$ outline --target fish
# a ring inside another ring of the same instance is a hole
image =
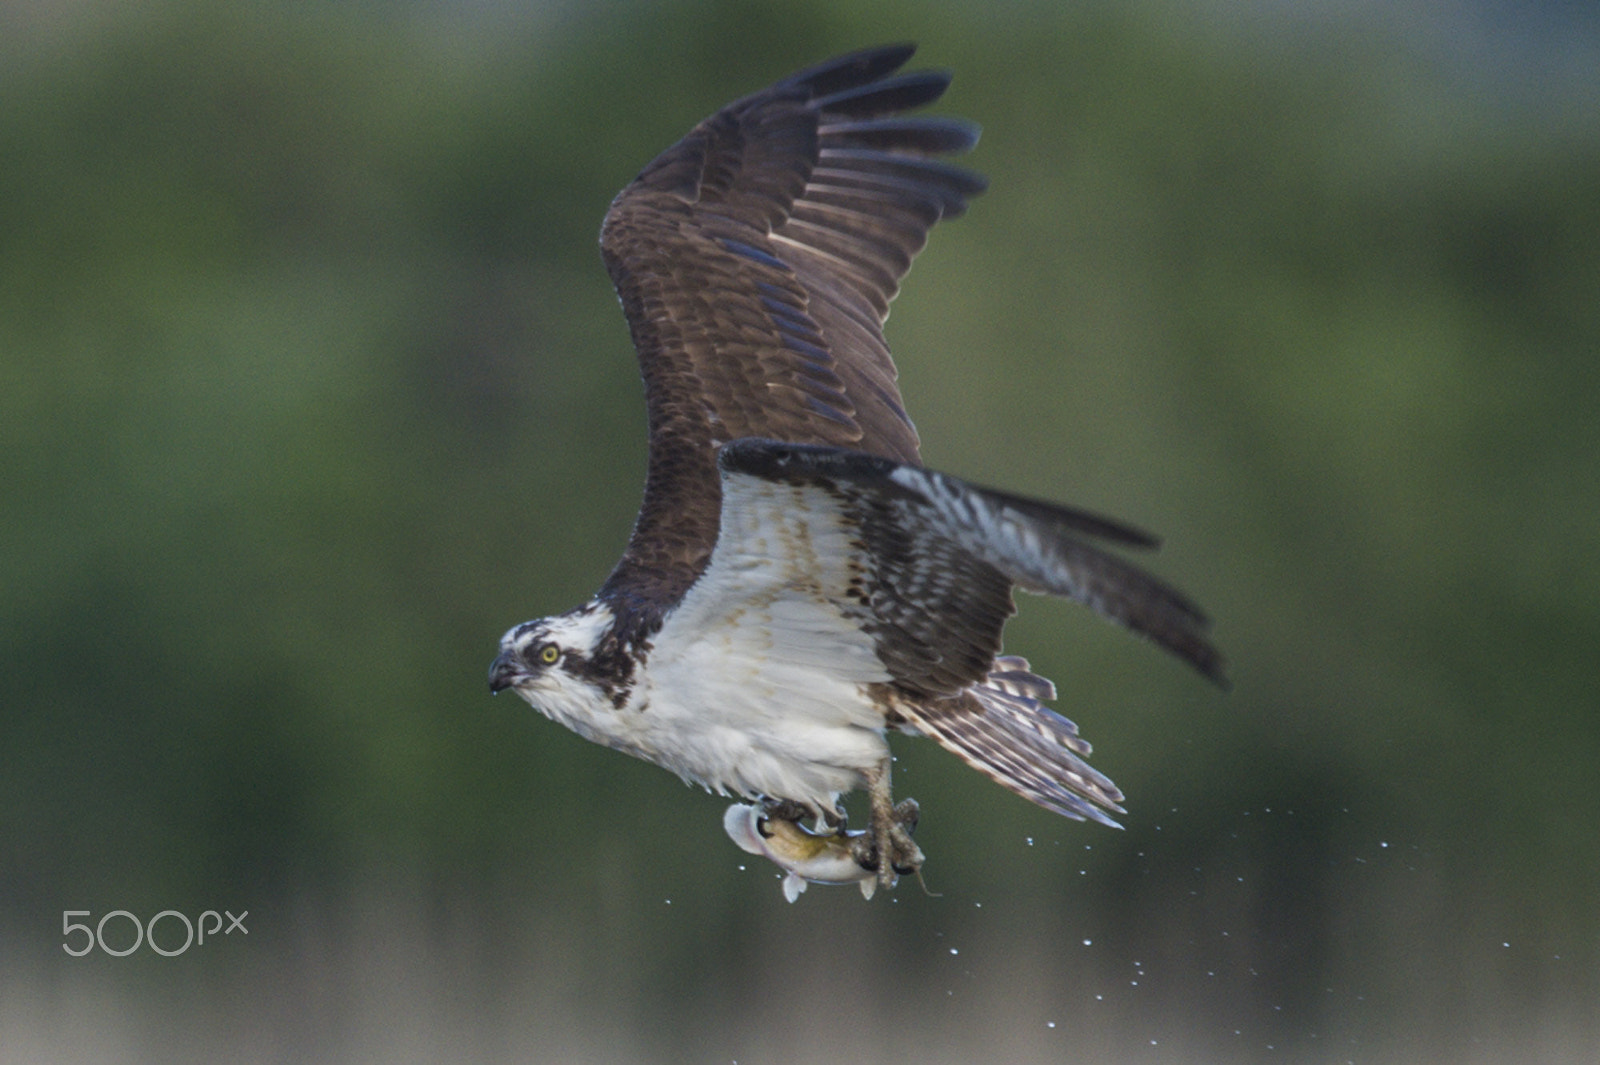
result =
[[[858,884],[865,899],[872,899],[878,882],[876,867],[864,867],[856,857],[855,841],[867,834],[864,830],[820,832],[809,829],[798,822],[769,816],[760,805],[734,804],[724,812],[723,826],[731,840],[746,852],[767,858],[786,872],[782,887],[785,898],[792,904],[813,883],[829,885]]]

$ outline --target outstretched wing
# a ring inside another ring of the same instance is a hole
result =
[[[850,450],[745,439],[721,448],[725,514],[712,572],[739,572],[776,551],[795,553],[815,543],[850,544],[851,558],[767,567],[768,572],[814,573],[808,595],[825,600],[868,637],[890,678],[885,700],[901,726],[926,734],[1014,792],[1061,814],[1110,822],[1096,806],[1116,811],[1121,795],[1112,783],[1081,760],[1091,750],[1072,723],[1041,705],[1055,690],[1019,659],[998,657],[1002,627],[1013,611],[1012,586],[1073,599],[1154,642],[1220,684],[1225,684],[1223,660],[1206,635],[1207,619],[1188,599],[1165,583],[1083,538],[1092,536],[1138,547],[1155,546],[1149,534],[1085,512],[969,485],[941,473]]]
[[[1161,646],[1218,683],[1225,683],[1223,659],[1205,634],[1209,619],[1180,592],[1127,561],[1085,541],[1086,535],[1137,547],[1154,547],[1156,538],[1121,523],[1067,507],[973,486],[942,473],[844,449],[748,439],[722,447],[719,460],[727,485],[746,477],[812,490],[800,506],[834,509],[851,526],[870,565],[857,593],[879,638],[879,652],[898,684],[917,694],[952,695],[987,676],[999,651],[1001,627],[1014,610],[1010,587],[1072,599]]]
[[[902,406],[882,326],[899,284],[938,219],[959,214],[984,180],[933,158],[972,147],[977,127],[959,120],[900,115],[939,98],[951,79],[943,71],[891,76],[913,53],[912,45],[897,45],[854,53],[800,72],[715,114],[645,168],[614,202],[602,227],[601,248],[632,331],[646,388],[651,452],[643,505],[625,555],[602,592],[665,605],[675,601],[703,570],[716,536],[720,500],[714,452],[721,443],[749,436],[846,447],[916,463],[918,437]]]

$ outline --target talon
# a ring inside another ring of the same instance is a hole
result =
[[[916,844],[912,841],[908,832],[898,824],[893,824],[889,830],[890,850],[890,867],[896,875],[919,874],[925,857]]]
[[[893,812],[893,819],[899,824],[904,825],[908,834],[914,832],[920,819],[920,807],[915,799],[908,798],[895,805]]]
[[[793,822],[797,823],[813,815],[813,811],[805,805],[794,800],[786,799],[778,800],[764,799],[761,804],[763,818]]]
[[[879,866],[877,854],[878,849],[871,833],[863,833],[851,840],[850,848],[852,857],[862,869],[876,872]]]
[[[919,848],[911,841],[910,836],[915,830],[920,818],[920,808],[916,800],[908,798],[893,806],[890,838],[894,846],[891,851],[891,866],[896,874],[902,875],[919,874],[923,858]]]

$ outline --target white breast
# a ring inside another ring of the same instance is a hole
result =
[[[820,489],[736,477],[725,480],[721,532],[707,571],[665,620],[650,649],[648,664],[624,711],[658,762],[711,789],[830,805],[837,794],[863,785],[863,775],[887,756],[882,713],[869,697],[867,686],[890,679],[869,637],[850,614],[846,591],[859,559],[832,500]]]

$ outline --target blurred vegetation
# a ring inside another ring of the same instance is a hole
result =
[[[934,887],[1010,902],[1018,936],[1066,920],[1173,952],[1220,902],[1293,1005],[1310,1010],[1328,975],[1429,945],[1514,938],[1592,965],[1600,938],[1600,560],[1600,112],[1592,78],[1528,85],[1380,14],[1320,23],[1201,7],[1008,5],[981,15],[960,6],[724,3],[456,11],[437,5],[87,6],[73,20],[11,8],[0,56],[0,449],[0,929],[14,947],[54,958],[56,912],[69,905],[151,911],[338,890],[389,869],[486,900],[514,896],[557,913],[599,906],[615,945],[643,935],[665,984],[691,951],[744,960],[777,889],[745,872],[719,829],[720,802],[487,695],[482,675],[505,626],[577,604],[604,578],[627,536],[643,473],[643,408],[628,339],[594,246],[606,203],[643,163],[720,104],[832,52],[909,36],[958,77],[941,109],[985,125],[973,162],[993,183],[968,217],[936,231],[889,329],[928,463],[980,481],[1072,501],[1163,532],[1169,547],[1151,564],[1209,607],[1236,674],[1228,697],[1073,608],[1028,600],[1007,641],[1061,684],[1062,702],[1131,799],[1125,834],[1072,825],[1026,806],[926,744],[901,743],[901,790],[922,800]],[[853,925],[927,919],[907,884],[901,908],[802,900]],[[622,916],[665,894],[701,918],[642,932]],[[1561,979],[1532,963],[1488,977],[1531,996]],[[1579,964],[1565,984],[1580,1002],[1597,978]]]

